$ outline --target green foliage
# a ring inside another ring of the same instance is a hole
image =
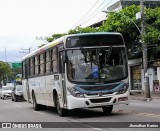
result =
[[[68,34],[72,34],[83,33],[96,32],[97,32],[97,29],[92,27],[88,27],[82,28],[83,27],[78,27],[73,30],[69,30]]]
[[[138,21],[136,21],[136,13],[140,11],[140,7],[135,5],[130,5],[132,6],[129,6],[122,10],[116,13],[117,12],[113,12],[109,13],[108,17],[104,24],[99,28],[99,31],[106,32],[119,32],[123,34],[126,44],[127,43],[131,42],[129,41],[134,41],[138,36],[140,33],[136,26],[135,27],[134,22],[136,25],[140,25],[140,22]]]
[[[44,46],[45,46],[45,44],[41,44],[41,45],[37,47],[40,48]]]
[[[53,34],[52,37],[48,37],[47,40],[49,42],[55,41],[54,40],[59,38],[65,35],[67,35],[67,33],[61,33],[63,34],[58,33],[57,34]]]
[[[7,75],[11,75],[12,74],[12,70],[8,63],[0,61],[0,81],[6,78]]]
[[[146,20],[147,18],[146,22],[147,26],[147,30],[145,38],[145,41],[149,44],[156,44],[160,45],[160,8],[156,8],[154,9],[146,9],[146,16],[147,16]]]
[[[156,54],[160,53],[160,8],[157,8],[153,9],[149,8],[145,10],[146,22],[146,34],[142,36],[141,35],[135,24],[137,25],[139,29],[141,29],[140,24],[141,21],[140,20],[136,20],[136,13],[140,11],[140,7],[139,6],[131,5],[120,11],[116,13],[114,11],[113,13],[109,13],[108,17],[104,24],[99,28],[99,31],[110,32],[121,32],[125,40],[126,45],[128,49],[128,50],[132,50],[134,47],[134,52],[132,52],[132,54],[136,52],[138,57],[140,56],[141,48],[141,44],[137,42],[138,46],[133,45],[135,44],[135,41],[139,41],[140,38],[144,38],[143,39],[149,46],[152,45],[153,47],[151,48],[149,47],[149,57],[158,58],[160,58],[160,56]]]

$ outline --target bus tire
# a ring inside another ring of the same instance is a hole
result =
[[[107,114],[105,115],[111,114],[111,113],[113,109],[113,105],[108,105],[110,106],[106,106],[102,107],[102,109],[104,113],[105,114]]]
[[[67,110],[60,107],[60,104],[58,95],[56,95],[56,105],[57,113],[60,114],[58,115],[62,117],[66,115],[67,114]]]
[[[17,102],[18,101],[16,97],[14,95],[14,102]]]
[[[35,111],[39,111],[40,110],[40,106],[41,105],[37,104],[35,95],[36,94],[32,93],[33,105],[33,107]]]

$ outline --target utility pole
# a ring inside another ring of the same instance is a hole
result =
[[[144,0],[140,0],[141,15],[141,35],[142,45],[143,59],[143,63],[144,75],[144,79],[145,93],[145,98],[151,98],[150,91],[149,81],[148,66],[148,54],[147,47],[147,43],[145,43],[143,38],[146,34],[146,28],[145,21],[144,6]]]

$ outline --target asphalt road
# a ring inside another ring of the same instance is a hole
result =
[[[146,131],[155,130],[159,131],[160,130],[160,123],[159,123],[159,128],[120,128],[120,125],[124,125],[129,123],[132,126],[134,124],[134,122],[138,122],[136,124],[141,124],[140,126],[144,124],[142,122],[147,122],[145,124],[153,124],[156,125],[156,123],[150,123],[150,122],[160,122],[160,100],[153,100],[154,101],[146,102],[147,101],[131,100],[131,103],[129,105],[117,105],[117,106],[114,106],[114,108],[112,114],[106,116],[103,113],[102,109],[97,108],[97,109],[78,109],[78,110],[74,110],[72,112],[69,112],[68,116],[65,117],[59,117],[57,113],[53,108],[44,109],[40,111],[35,111],[33,110],[32,104],[29,103],[27,102],[12,102],[11,99],[7,99],[7,100],[0,100],[0,122],[7,123],[7,122],[24,122],[24,125],[26,122],[33,123],[34,122],[37,123],[37,124],[41,122],[53,122],[53,123],[47,123],[50,124],[50,126],[57,127],[57,128],[54,128],[54,130],[63,131],[63,130],[68,130],[68,131],[76,130],[77,131],[82,130],[92,131],[92,130],[109,130],[109,131],[112,131],[112,130],[122,130],[125,131],[125,130],[128,131],[128,130],[139,130],[139,131],[145,130]],[[112,127],[117,125],[119,128],[106,128],[107,127],[110,126]],[[53,130],[53,128],[46,128],[41,130]],[[15,131],[21,130],[20,129],[15,129]],[[34,129],[34,130],[40,130],[40,129]],[[118,123],[118,122],[122,122],[122,123]],[[23,129],[23,130],[27,130],[27,129]],[[111,123],[112,121],[113,123]],[[0,129],[1,131],[2,129]],[[120,125],[117,124],[120,124]]]

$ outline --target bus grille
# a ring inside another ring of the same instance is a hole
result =
[[[100,103],[109,102],[111,100],[111,96],[110,98],[106,98],[94,99],[90,99],[91,103]]]
[[[81,86],[79,87],[87,91],[100,91],[107,90],[111,90],[118,86],[120,84],[115,84],[111,85],[100,85],[94,86],[96,85],[92,86]]]
[[[99,96],[99,92],[95,92],[97,93],[86,93],[87,96]],[[113,94],[115,92],[108,92],[106,93],[102,92],[101,91],[102,95]]]

